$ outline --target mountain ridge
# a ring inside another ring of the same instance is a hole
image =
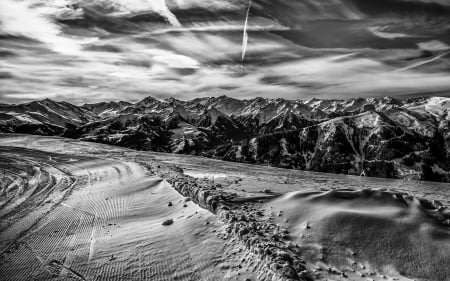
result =
[[[441,181],[450,182],[450,98],[438,97],[406,99],[402,100],[388,97],[380,98],[360,98],[345,100],[326,100],[318,99],[296,100],[257,98],[249,100],[240,100],[225,96],[195,99],[186,101],[170,98],[162,100],[150,96],[138,102],[104,102],[79,106],[64,102],[45,100],[13,105],[0,104],[0,132],[55,135],[122,146],[135,149],[199,155],[227,160],[322,172],[329,172],[384,177]]]

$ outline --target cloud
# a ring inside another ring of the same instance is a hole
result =
[[[167,5],[165,0],[149,0],[155,12],[159,13],[161,15],[166,18],[169,22],[171,24],[174,26],[181,26],[181,25],[177,18],[170,10]]]
[[[83,12],[81,8],[69,8],[72,4],[91,5],[96,4],[105,8],[114,7],[117,13],[127,13],[145,10],[151,10],[161,15],[167,19],[169,23],[176,27],[181,27],[181,25],[176,17],[167,6],[164,0],[101,0],[97,2],[60,0],[56,1],[42,0],[27,1],[13,0],[2,0],[0,3],[0,33],[27,37],[44,43],[53,51],[68,55],[82,55],[82,45],[90,43],[97,38],[79,38],[65,35],[61,27],[55,23],[54,19],[62,19],[82,17]]]
[[[1,33],[6,34],[23,36],[40,41],[48,45],[48,47],[57,52],[71,55],[80,53],[81,49],[80,45],[76,40],[63,36],[60,28],[50,20],[44,10],[38,7],[32,8],[26,2],[10,0],[2,0],[0,3],[0,20],[1,24],[0,29]]]
[[[94,61],[86,62],[82,61],[56,67],[57,62],[50,63],[37,59],[33,61],[27,60],[22,66],[7,65],[13,78],[3,80],[0,89],[4,101],[15,101],[37,99],[47,97],[65,100],[69,97],[72,102],[80,103],[107,100],[124,100],[135,101],[149,95],[157,95],[161,97],[174,96],[184,99],[196,97],[226,94],[237,98],[251,98],[257,96],[295,98],[317,97],[322,98],[340,98],[414,94],[428,92],[437,92],[450,89],[450,84],[447,73],[435,73],[425,74],[411,70],[400,72],[392,72],[393,68],[372,60],[358,57],[356,54],[351,56],[329,56],[303,59],[266,66],[250,66],[241,68],[200,66],[188,75],[181,75],[177,69],[172,70],[166,61],[159,62],[151,60],[154,65],[147,69],[126,64],[116,65],[112,59],[109,63]],[[152,56],[165,55],[165,51],[154,50]],[[38,76],[33,74],[42,73]],[[241,73],[246,75],[235,75]]]
[[[398,72],[399,72],[412,69],[417,68],[426,64],[428,64],[435,61],[440,59],[450,54],[450,52],[445,52],[445,53],[438,55],[430,59],[425,60],[417,62],[400,69],[395,70]]]
[[[157,55],[152,58],[156,61],[164,63],[168,65],[168,67],[178,69],[195,68],[199,68],[199,63],[193,59],[186,56],[174,54],[172,53],[164,53],[166,54]]]
[[[445,6],[450,6],[450,4],[448,0],[404,0],[402,1],[409,2],[420,2],[430,4],[430,3],[435,4],[439,4]]]
[[[374,96],[380,96],[437,91],[441,91],[450,89],[450,80],[446,79],[448,73],[430,73],[428,74],[412,71],[412,68],[406,68],[401,72],[391,72],[396,69],[370,59],[349,57],[347,60],[337,59],[334,57],[328,57],[309,59],[293,64],[288,64],[284,65],[279,68],[273,68],[273,73],[293,73],[290,77],[290,81],[309,83],[316,85],[323,85],[315,89],[305,89],[311,94],[315,94],[320,97],[336,98],[343,97]]]
[[[295,28],[301,26],[301,24],[307,21],[330,19],[335,20],[356,20],[361,19],[365,16],[361,12],[352,5],[351,5],[345,0],[305,0],[301,1],[283,0],[279,0],[275,1],[271,0],[262,0],[258,1],[255,1],[254,6],[260,11],[269,13],[274,16],[283,24]]]
[[[450,49],[450,46],[438,40],[431,40],[433,41],[423,42],[422,42],[418,44],[419,48],[423,50],[434,51],[445,51]]]
[[[447,24],[442,18],[412,21],[403,17],[389,16],[359,12],[375,5],[361,0],[311,0],[301,1],[275,0],[255,0],[250,13],[248,30],[249,38],[245,61],[241,62],[242,32],[248,0],[95,0],[0,0],[0,33],[32,38],[36,41],[7,36],[2,39],[0,73],[4,73],[0,89],[0,101],[16,102],[47,97],[79,103],[109,100],[124,100],[135,101],[149,95],[161,97],[174,96],[184,99],[224,94],[240,98],[251,98],[257,96],[293,98],[319,97],[324,98],[339,98],[365,96],[397,96],[446,91],[450,94],[450,83],[448,77],[448,42],[440,33]],[[128,22],[136,13],[144,16],[155,12],[165,18],[168,23],[142,21]],[[109,22],[116,24],[115,28],[105,32]],[[88,11],[94,11],[98,18],[88,18]],[[399,0],[390,0],[396,8]],[[436,20],[438,27],[427,24]]]
[[[242,23],[238,23],[234,24],[234,22],[230,23],[225,23],[217,22],[219,23],[214,22],[214,23],[210,25],[198,26],[192,26],[176,28],[164,28],[153,31],[149,34],[156,35],[174,33],[198,32],[210,33],[215,32],[238,31],[242,31],[243,27]],[[285,31],[290,28],[282,26],[278,24],[269,24],[267,25],[251,25],[247,27],[247,31]]]
[[[95,7],[103,13],[118,16],[120,15],[136,13],[148,11],[152,11],[159,14],[167,20],[171,25],[179,27],[181,25],[175,14],[172,13],[165,0],[98,0],[94,1],[90,0],[79,0],[74,2],[81,6],[90,7]]]
[[[385,27],[375,26],[373,27],[369,27],[368,30],[375,35],[381,38],[392,39],[410,37],[414,37],[403,33],[396,33],[383,31],[387,28]]]

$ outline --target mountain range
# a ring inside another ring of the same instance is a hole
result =
[[[20,104],[0,104],[0,132],[54,135],[127,147],[132,149],[198,155],[226,160],[304,170],[369,176],[450,182],[450,98],[439,97],[406,99],[384,98],[360,98],[344,100],[311,99],[305,100],[296,100],[257,98],[246,100],[235,99],[226,96],[201,98],[185,101],[173,98],[159,99],[150,96],[136,103],[122,102],[104,102],[92,104],[77,105],[47,99]]]

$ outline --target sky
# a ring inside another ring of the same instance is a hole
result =
[[[199,97],[224,95],[247,99],[257,97],[300,99],[318,98],[337,99],[360,97],[377,97],[450,96],[450,0],[252,0],[168,0],[0,0],[0,103],[17,103],[46,98],[69,101],[77,104],[113,100],[138,101],[150,95],[160,98],[173,97],[186,100]],[[247,11],[249,7],[246,31],[248,39],[243,41]],[[242,44],[246,45],[244,57]]]

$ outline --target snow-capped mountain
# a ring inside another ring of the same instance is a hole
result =
[[[132,104],[128,102],[122,101],[116,102],[113,101],[109,102],[103,102],[91,104],[84,104],[82,107],[94,113],[98,116],[102,118],[107,118],[115,115],[119,112],[122,111],[129,106],[133,105]]]
[[[59,126],[64,126],[67,124],[73,124],[78,125],[95,120],[96,114],[85,109],[67,102],[56,102],[49,99],[39,101],[35,101],[23,104],[15,105],[5,105],[7,104],[0,105],[0,111],[4,114],[8,114],[15,118],[14,121],[26,123],[46,123]]]
[[[66,126],[70,125],[77,126],[94,121],[98,118],[95,112],[92,112],[81,107],[65,102],[56,102],[52,100],[46,99],[45,100],[35,101],[23,104],[13,105],[4,104],[0,105],[0,131],[42,134],[60,134]]]
[[[148,97],[136,103],[120,102],[108,102],[78,106],[69,103],[47,100],[15,105],[0,104],[0,131],[62,136],[117,145],[137,149],[202,155],[228,160],[272,165],[289,168],[372,176],[408,178],[428,180],[450,181],[450,98],[437,97],[400,100],[387,97],[343,100],[294,100],[257,98],[250,100],[242,100],[221,96],[210,98],[201,98],[185,101],[172,98],[164,99]]]

